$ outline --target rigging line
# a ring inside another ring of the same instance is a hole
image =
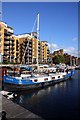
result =
[[[26,53],[26,51],[28,48],[29,44],[29,40],[28,39],[28,43],[25,49],[22,60],[22,64],[24,62],[24,58]]]

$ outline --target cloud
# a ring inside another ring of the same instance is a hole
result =
[[[67,47],[69,48],[65,48],[64,51],[64,52],[77,57],[78,55],[78,50],[73,47]]]
[[[61,47],[55,43],[50,44],[49,42],[48,44],[49,48],[52,54],[54,51],[57,51],[61,49],[63,49],[65,54],[66,53],[67,53],[71,55],[76,57],[80,56],[80,49],[79,51],[75,48],[72,46],[64,48],[65,47]],[[78,40],[76,38],[73,40]]]
[[[65,48],[64,51],[65,52],[71,53],[76,49],[73,47],[67,47],[69,48]]]

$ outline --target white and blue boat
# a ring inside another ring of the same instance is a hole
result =
[[[16,90],[18,91],[23,90],[28,90],[37,88],[41,88],[49,85],[53,85],[54,84],[68,79],[72,77],[71,76],[74,74],[74,70],[69,71],[68,73],[66,72],[60,72],[45,74],[33,74],[29,75],[31,74],[27,75],[21,75],[18,77],[4,75],[4,84],[9,87],[14,89],[13,90],[13,91]]]

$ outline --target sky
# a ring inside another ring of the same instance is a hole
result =
[[[74,2],[39,2],[41,3],[37,2],[4,2],[2,5],[2,20],[14,28],[14,34],[21,34],[31,32],[34,24],[34,22],[38,13],[40,14],[40,36],[39,36],[41,41],[45,40],[48,42],[50,49],[51,52],[55,51],[53,50],[64,49],[65,54],[66,53],[68,53],[72,55],[77,56],[78,44],[78,3]],[[36,30],[36,26],[35,25],[34,31]]]

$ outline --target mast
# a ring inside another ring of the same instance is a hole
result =
[[[38,67],[38,45],[39,33],[39,13],[37,16],[37,57],[36,55],[37,59],[36,57],[37,63],[37,69]]]
[[[36,48],[37,55],[36,56],[37,68],[38,66],[38,45],[39,33],[39,13],[36,18],[32,29],[31,36],[32,38],[32,34],[34,29],[34,27],[37,22],[37,37],[36,44],[37,50]],[[22,63],[24,63],[24,59],[26,52],[27,49],[28,51],[29,41],[28,39],[28,43],[25,49],[22,59]],[[29,59],[28,57],[28,61],[29,63]],[[33,60],[32,59],[32,61],[33,61]]]

